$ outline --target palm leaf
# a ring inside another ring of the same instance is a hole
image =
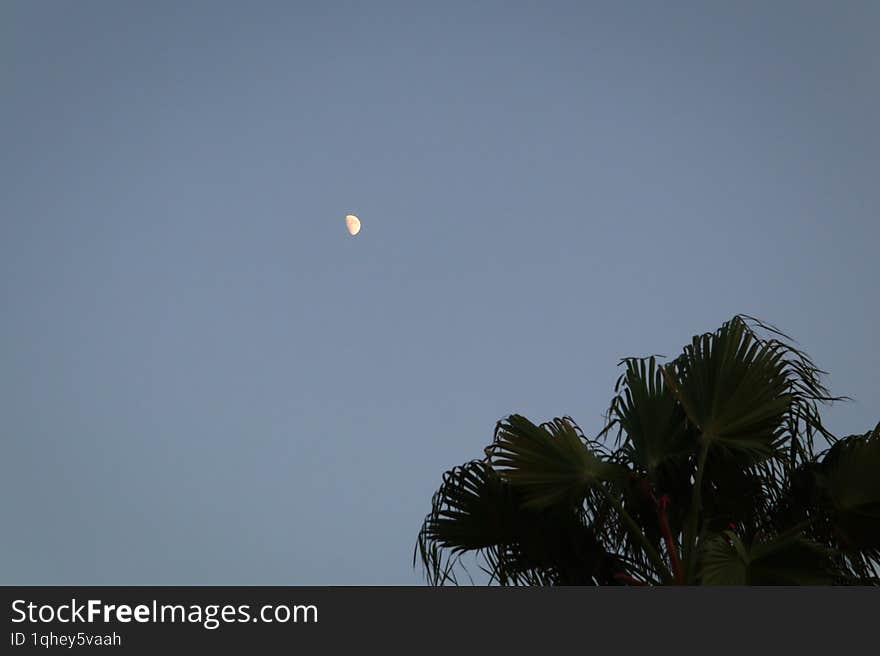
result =
[[[748,454],[755,462],[775,454],[784,435],[786,414],[790,411],[794,397],[784,357],[787,351],[775,342],[758,340],[742,318],[736,317],[714,333],[695,336],[682,355],[663,369],[667,382],[690,420],[709,444],[736,453]]]
[[[431,514],[427,517],[423,527],[423,537],[454,553],[480,549],[509,542],[515,538],[519,510],[519,502],[511,486],[502,481],[496,473],[483,461],[473,461],[444,473],[442,485],[435,495]]]
[[[493,467],[505,481],[523,490],[527,506],[539,508],[562,502],[579,506],[583,501],[589,489],[611,471],[587,445],[572,422],[567,419],[557,419],[550,423],[539,426],[519,415],[512,415],[505,421],[500,422],[496,430],[495,441],[486,451]]]
[[[801,535],[788,535],[746,545],[738,535],[731,531],[726,531],[705,541],[702,549],[700,578],[703,585],[829,585],[834,581],[833,566],[828,553],[822,546],[808,540]]]
[[[460,558],[464,552],[476,552],[484,562],[483,570],[495,581],[505,585],[571,585],[614,584],[616,575],[629,573],[632,569],[615,556],[606,552],[587,523],[583,512],[566,504],[539,509],[526,506],[520,490],[501,479],[485,461],[473,461],[447,472],[433,500],[431,513],[426,517],[419,535],[414,560],[420,556],[430,584],[457,583],[456,570],[461,567]]]
[[[661,370],[657,366],[655,356],[645,359],[631,358],[624,360],[626,371],[618,381],[616,388],[618,394],[612,402],[609,414],[620,430],[618,441],[624,435],[623,446],[630,462],[638,469],[647,473],[650,480],[661,489],[665,478],[678,473],[686,460],[696,449],[695,436],[689,426],[684,411],[673,393],[665,383]]]
[[[831,504],[832,521],[837,529],[846,549],[869,550],[876,554],[880,551],[880,423],[874,430],[863,435],[850,436],[839,441],[829,450],[823,459],[819,470],[820,484],[826,491]]]

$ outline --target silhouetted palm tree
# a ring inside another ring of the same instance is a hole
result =
[[[506,585],[583,585],[728,584],[753,585],[880,584],[880,423],[872,432],[837,439],[823,427],[817,405],[834,400],[819,380],[822,372],[778,330],[740,314],[714,332],[695,337],[678,358],[662,366],[654,358],[625,358],[605,426],[595,439],[588,439],[568,416],[538,426],[518,414],[500,421],[484,457],[446,472],[419,535],[414,558],[421,560],[430,584],[457,583],[463,553],[474,552],[491,582]],[[813,438],[821,438],[824,451],[816,451]]]

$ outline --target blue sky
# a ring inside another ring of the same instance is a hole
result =
[[[480,455],[498,418],[516,411],[539,421],[569,413],[589,434],[599,431],[622,356],[675,353],[696,333],[713,329],[739,311],[758,316],[790,332],[830,375],[831,390],[855,399],[825,414],[833,431],[864,432],[880,419],[877,246],[880,235],[880,5],[873,2],[547,2],[6,2],[0,6],[0,301],[0,519],[5,527],[0,579],[9,584],[416,584],[423,579],[410,565],[415,536],[443,470]],[[354,239],[345,232],[344,215],[359,214],[364,228]]]

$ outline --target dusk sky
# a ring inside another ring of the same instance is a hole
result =
[[[599,432],[623,356],[678,353],[693,334],[715,329],[737,312],[755,315],[788,331],[829,375],[831,392],[854,398],[824,413],[831,430],[842,435],[869,430],[880,420],[880,272],[880,2],[262,2],[63,2],[4,0],[0,6],[0,516],[4,528],[0,577],[5,584],[159,584],[350,585],[421,584],[411,558],[416,535],[444,469],[481,456],[498,419],[515,411],[538,421],[570,414],[589,435]],[[352,238],[344,225],[346,213],[359,215],[363,229]]]

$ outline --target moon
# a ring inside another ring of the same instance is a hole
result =
[[[350,235],[354,236],[359,232],[361,227],[361,223],[357,216],[353,215],[347,215],[345,218],[346,226]]]

